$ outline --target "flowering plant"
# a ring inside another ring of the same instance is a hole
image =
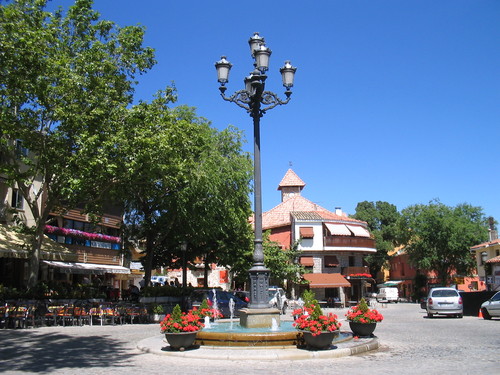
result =
[[[319,305],[318,301],[314,299],[311,295],[304,293],[304,297],[305,303],[303,307],[293,311],[292,314],[295,318],[293,325],[296,329],[301,330],[310,331],[313,336],[317,336],[326,331],[331,332],[338,330],[342,324],[337,319],[337,315],[330,313],[325,315]]]
[[[372,323],[381,322],[384,316],[375,309],[370,309],[367,304],[364,298],[362,298],[359,304],[353,307],[347,312],[346,316],[347,320],[352,322],[365,323]]]
[[[347,276],[352,277],[361,277],[370,278],[372,277],[371,274],[365,273],[353,273],[355,274],[350,274]]]
[[[204,326],[204,324],[200,322],[199,317],[191,311],[187,312],[188,313],[181,312],[180,306],[177,304],[174,308],[171,314],[167,314],[164,319],[160,324],[161,333],[174,333],[191,332],[195,332],[201,330]]]
[[[205,316],[207,316],[212,319],[220,318],[222,317],[222,313],[217,309],[211,308],[207,300],[208,299],[204,299],[200,305],[199,309],[193,308],[193,313],[195,314],[201,319],[205,318]]]
[[[46,225],[43,233],[49,234],[69,236],[88,240],[101,241],[115,243],[120,243],[121,241],[120,237],[111,236],[97,233],[93,233],[85,232],[78,230],[67,228],[58,227]]]

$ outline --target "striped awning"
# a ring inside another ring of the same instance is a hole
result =
[[[30,242],[30,236],[27,234],[17,232],[4,225],[0,225],[0,257],[11,258],[16,258],[27,259],[29,256],[28,245]],[[41,259],[52,260],[73,261],[77,259],[77,255],[64,246],[52,240],[44,235],[41,248]]]
[[[348,229],[355,235],[353,236],[362,237],[370,237],[370,233],[364,228],[360,226],[348,225],[347,224]]]
[[[125,267],[114,265],[99,264],[87,263],[69,262],[49,261],[46,260],[42,262],[52,267],[59,268],[63,273],[82,274],[92,274],[103,275],[107,273],[114,274],[130,274],[130,269]]]
[[[336,235],[347,236],[351,236],[352,234],[350,230],[348,229],[346,225],[342,224],[325,223],[325,225],[328,230],[332,236]]]

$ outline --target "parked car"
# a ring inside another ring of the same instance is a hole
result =
[[[231,316],[230,305],[230,299],[234,300],[234,316],[236,317],[240,315],[239,310],[243,308],[247,307],[247,303],[235,295],[233,293],[216,289],[215,294],[218,309],[221,313],[224,318],[228,318]],[[214,301],[214,290],[197,289],[192,292],[190,296],[190,303],[191,307],[199,307],[204,299],[207,299],[210,305],[213,305]]]
[[[376,297],[377,302],[393,302],[397,303],[399,299],[399,296],[398,289],[394,287],[383,287],[381,288],[380,288],[378,293]]]
[[[251,302],[250,301],[250,292],[248,291],[234,291],[233,293],[242,300],[247,303]]]
[[[427,297],[422,297],[420,300],[420,307],[425,310],[427,309]]]
[[[463,303],[462,298],[459,293],[455,288],[447,287],[432,288],[428,294],[426,308],[428,317],[431,318],[435,315],[443,315],[454,316],[459,318],[463,318]]]
[[[268,288],[269,296],[269,303],[272,307],[280,309],[282,314],[286,314],[286,311],[289,304],[285,291],[282,288],[273,286]]]
[[[481,304],[481,311],[484,319],[488,320],[492,318],[493,317],[500,317],[500,292],[495,293],[490,299]]]

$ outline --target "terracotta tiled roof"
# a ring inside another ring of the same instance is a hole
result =
[[[479,244],[480,245],[476,245],[472,247],[471,246],[471,250],[473,250],[486,247],[492,246],[500,244],[500,239],[495,239],[495,240]]]
[[[281,190],[282,187],[289,186],[295,186],[302,187],[302,188],[306,185],[298,176],[292,169],[289,169],[281,181],[279,185],[277,190]]]
[[[500,263],[500,256],[496,256],[496,257],[490,259],[485,262],[487,263]]]
[[[263,213],[263,229],[267,229],[274,228],[291,224],[291,215],[307,216],[314,220],[313,217],[314,217],[320,220],[345,221],[363,223],[365,223],[345,216],[339,216],[301,196],[297,195],[290,198],[268,211]]]

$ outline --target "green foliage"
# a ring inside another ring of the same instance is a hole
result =
[[[316,298],[315,293],[311,290],[304,290],[301,297],[304,302],[304,306],[309,307],[313,305],[318,305],[319,307],[319,303],[317,299]]]
[[[17,184],[35,221],[35,229],[30,247],[31,251],[29,285],[33,286],[37,280],[42,233],[48,214],[62,207],[67,209],[76,207],[85,201],[88,211],[97,211],[108,192],[117,170],[115,155],[117,127],[127,105],[131,102],[135,77],[151,68],[154,63],[153,49],[142,47],[144,28],[136,26],[119,28],[112,22],[99,19],[99,14],[92,9],[92,0],[77,0],[65,13],[60,9],[54,12],[45,11],[46,0],[16,0],[0,7],[0,122],[0,172],[9,184]],[[20,140],[29,151],[27,155],[19,154],[14,140]]]
[[[202,303],[200,305],[199,310],[210,309],[210,307],[208,303],[207,299],[203,299]]]
[[[172,321],[176,322],[179,321],[180,321],[182,313],[181,309],[179,304],[175,304],[177,305],[173,308],[171,316]]]
[[[194,109],[184,106],[170,108],[176,101],[176,88],[170,87],[158,93],[151,103],[142,102],[131,108],[125,120],[118,147],[122,158],[121,168],[118,175],[121,182],[116,193],[118,197],[126,202],[126,218],[127,232],[132,238],[146,241],[146,256],[144,262],[147,280],[152,269],[160,266],[181,267],[184,255],[188,263],[197,257],[226,266],[230,266],[251,247],[251,228],[247,220],[251,212],[249,199],[251,172],[251,163],[248,154],[242,152],[241,134],[232,127],[219,132],[211,127],[209,121],[196,116]],[[179,243],[188,241],[188,251],[183,255]]]
[[[366,313],[369,309],[369,307],[366,301],[363,296],[358,304],[358,310],[362,312],[362,313]]]
[[[164,313],[164,309],[163,305],[159,304],[154,304],[151,309],[152,313],[160,315]]]
[[[289,249],[282,249],[278,243],[270,240],[270,231],[263,232],[263,240],[264,262],[266,267],[270,269],[273,280],[281,280],[279,281],[287,280],[296,283],[300,283],[301,276],[305,271],[304,267],[299,264],[297,260],[301,253],[298,249],[297,243]]]
[[[368,255],[365,259],[370,266],[371,273],[375,275],[386,265],[389,259],[388,252],[392,250],[397,246],[398,232],[397,222],[398,222],[400,215],[395,205],[381,201],[373,202],[364,201],[359,203],[356,208],[356,213],[352,216],[358,220],[366,221],[371,232],[376,242],[377,253]]]
[[[399,223],[401,240],[406,246],[405,250],[409,254],[410,260],[416,267],[425,270],[435,270],[443,285],[449,285],[453,276],[457,274],[464,275],[470,274],[476,265],[473,257],[470,253],[470,247],[479,243],[484,242],[487,238],[487,223],[481,208],[465,204],[461,204],[454,207],[447,206],[436,200],[426,205],[419,204],[411,206],[403,210],[401,219]]]

